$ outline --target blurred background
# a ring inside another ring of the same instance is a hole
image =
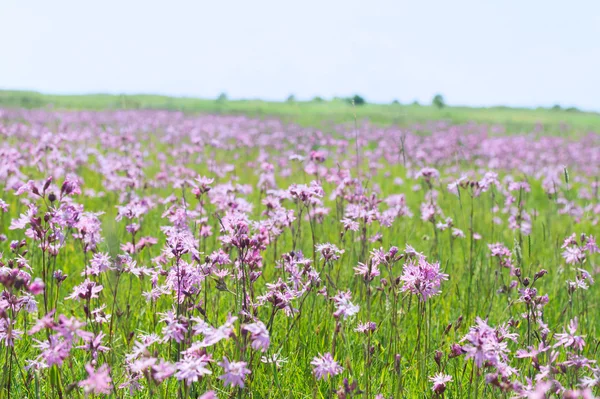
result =
[[[509,0],[403,1],[306,0],[301,2],[267,1],[170,1],[106,0],[101,2],[21,0],[3,0],[0,4],[0,43],[2,51],[0,66],[0,106],[33,106],[48,105],[83,108],[142,107],[232,111],[261,110],[271,101],[293,103],[345,103],[354,98],[356,104],[431,105],[439,109],[446,106],[538,108],[575,111],[600,111],[600,1]],[[83,94],[111,94],[115,96],[72,97]],[[274,114],[285,112],[270,106]],[[182,100],[161,96],[190,97]],[[150,93],[154,96],[123,96]],[[211,100],[210,104],[197,99]]]

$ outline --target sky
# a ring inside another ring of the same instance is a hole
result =
[[[600,0],[412,0],[307,0],[297,1],[275,0],[172,0],[168,1],[108,0],[99,1],[63,0],[1,0],[0,5],[0,88],[33,90],[49,93],[146,93],[213,98],[224,92],[231,98],[257,98],[280,101],[293,94],[299,99],[360,94],[370,102],[430,102],[435,93],[442,93],[448,104],[478,106],[504,105],[533,107],[558,104],[600,111]]]

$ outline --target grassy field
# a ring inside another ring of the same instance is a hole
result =
[[[543,125],[548,133],[566,134],[576,132],[600,131],[600,114],[593,112],[583,112],[575,110],[525,109],[502,107],[481,108],[459,107],[445,107],[441,109],[428,105],[370,104],[354,107],[342,99],[318,102],[313,101],[273,102],[254,100],[216,100],[148,95],[47,95],[34,92],[0,91],[0,107],[19,108],[37,108],[50,107],[54,109],[85,110],[146,109],[160,109],[182,111],[189,113],[238,114],[256,117],[275,116],[287,122],[299,123],[304,126],[327,126],[332,123],[351,123],[355,116],[360,120],[367,120],[380,125],[392,125],[408,126],[435,120],[444,120],[459,124],[471,122],[502,125],[510,132],[523,133],[531,130],[537,125]]]
[[[52,96],[2,92],[1,107],[53,107],[44,111],[5,109],[0,118],[0,278],[4,289],[0,303],[0,358],[3,362],[0,397],[31,398],[135,397],[140,398],[396,398],[581,397],[599,394],[600,372],[596,363],[600,341],[598,251],[600,140],[598,134],[581,134],[597,125],[597,114],[545,110],[473,109],[388,105],[356,106],[357,127],[353,127],[352,107],[342,102],[312,103],[221,102],[148,96]],[[115,109],[122,108],[174,108],[187,114],[152,111],[61,113],[59,109]],[[467,120],[504,126],[505,133]],[[328,125],[323,133],[307,126]]]

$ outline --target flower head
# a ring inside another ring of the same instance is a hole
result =
[[[88,373],[88,378],[84,380],[79,382],[78,385],[83,388],[85,395],[94,394],[110,394],[112,387],[111,382],[112,382],[111,378],[109,374],[109,369],[106,364],[102,365],[98,370],[93,370],[95,369],[89,364],[84,367]]]
[[[323,379],[327,379],[332,376],[338,375],[343,371],[343,367],[342,367],[335,361],[330,353],[325,353],[324,355],[320,355],[315,357],[311,363],[313,366],[313,371],[317,379],[318,380]]]
[[[218,377],[220,379],[224,381],[225,386],[231,385],[232,386],[237,386],[241,388],[245,387],[244,381],[246,376],[252,372],[246,367],[247,363],[242,361],[236,362],[230,362],[225,356],[222,361],[217,364],[224,369],[224,374]]]
[[[439,294],[441,282],[448,279],[448,274],[441,273],[439,263],[431,263],[427,262],[424,256],[418,256],[416,263],[414,259],[405,264],[402,276],[400,278],[404,283],[401,289],[404,292],[410,292],[420,297],[422,301],[426,301],[430,297]]]

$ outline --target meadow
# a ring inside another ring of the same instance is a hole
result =
[[[402,105],[352,107],[341,103],[263,105],[227,102],[176,110],[114,109],[96,98],[75,106],[64,98],[51,109],[0,108],[0,325],[1,398],[38,398],[131,397],[142,398],[545,398],[592,398],[600,393],[600,331],[598,274],[600,257],[595,238],[600,232],[600,138],[597,114],[560,111],[437,109]]]

